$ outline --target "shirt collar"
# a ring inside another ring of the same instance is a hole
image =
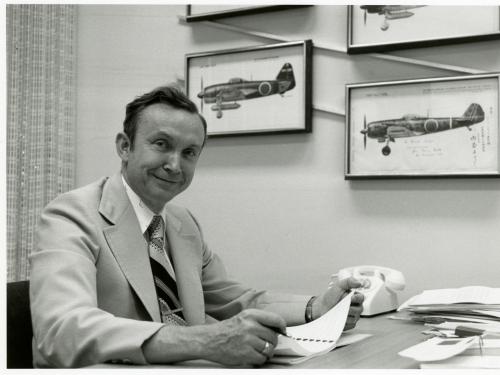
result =
[[[131,203],[139,223],[142,233],[145,233],[149,226],[152,220],[155,215],[156,214],[152,211],[147,206],[141,199],[132,189],[128,184],[124,178],[122,173],[122,181],[124,185],[127,195]],[[166,204],[162,210],[160,214],[166,223]]]

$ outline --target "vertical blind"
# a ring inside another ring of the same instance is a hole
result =
[[[75,106],[77,9],[75,5],[43,5],[11,4],[6,6],[7,46],[7,230],[7,281],[29,279],[28,258],[34,245],[34,231],[42,208],[57,195],[74,187],[75,174]]]

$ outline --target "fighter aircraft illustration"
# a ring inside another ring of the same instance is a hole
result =
[[[484,112],[480,104],[472,103],[461,117],[421,117],[417,115],[406,115],[398,119],[383,120],[371,122],[367,124],[365,115],[364,122],[364,129],[360,131],[364,138],[364,147],[366,150],[366,137],[377,139],[379,143],[387,142],[382,149],[382,154],[386,156],[390,154],[391,150],[389,146],[389,142],[395,142],[395,138],[418,136],[438,132],[454,129],[462,127],[466,127],[470,130],[470,126],[484,121]]]
[[[364,22],[366,26],[367,13],[372,13],[382,15],[384,15],[384,20],[380,28],[382,31],[386,31],[389,27],[388,20],[408,18],[414,15],[414,13],[408,10],[425,6],[426,5],[361,5],[360,8],[364,10]]]
[[[197,96],[201,99],[201,110],[203,110],[203,103],[216,103],[210,107],[213,111],[217,111],[216,118],[221,118],[224,110],[236,109],[242,106],[236,102],[238,101],[257,98],[277,94],[283,95],[286,91],[292,90],[296,84],[291,63],[285,63],[274,80],[247,80],[240,78],[232,78],[226,83],[221,83],[208,86],[203,89],[203,80],[201,91]]]

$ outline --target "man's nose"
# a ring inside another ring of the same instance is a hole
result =
[[[181,158],[178,152],[173,152],[168,154],[164,163],[163,168],[168,171],[173,172],[179,172],[180,170],[180,164]]]

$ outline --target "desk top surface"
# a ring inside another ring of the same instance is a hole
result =
[[[287,365],[267,364],[262,368],[281,369],[361,369],[418,369],[420,364],[411,359],[399,356],[397,353],[424,340],[425,336],[420,333],[425,329],[422,324],[406,321],[387,319],[392,314],[385,314],[380,316],[360,319],[355,329],[355,333],[365,333],[373,335],[364,340],[347,346],[338,348],[326,354],[312,358],[304,362],[291,366]],[[148,366],[148,368],[221,368],[218,364],[199,360],[201,361],[188,361],[171,365],[162,365]],[[123,368],[123,365],[101,364],[90,367],[95,368]]]
[[[293,366],[293,368],[300,368],[319,369],[332,368],[343,369],[347,368],[354,369],[413,369],[419,369],[419,363],[413,360],[398,355],[399,352],[411,346],[423,341],[426,337],[420,333],[425,329],[423,325],[412,322],[406,321],[387,319],[392,314],[385,314],[380,316],[360,319],[355,329],[356,333],[365,333],[373,335],[364,340],[347,346],[338,348],[324,355],[316,357],[302,363]]]

